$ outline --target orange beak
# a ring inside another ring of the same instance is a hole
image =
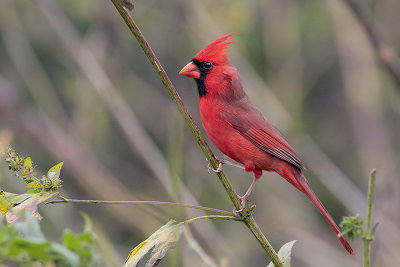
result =
[[[179,73],[181,75],[186,76],[192,78],[199,79],[200,77],[200,72],[197,66],[192,62],[190,62],[183,68],[182,69]]]

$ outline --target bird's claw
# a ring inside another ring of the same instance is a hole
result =
[[[239,209],[233,208],[233,212],[234,216],[238,217],[242,217],[242,215],[240,214],[246,207],[247,204],[248,210],[250,213],[255,207],[256,206],[249,207],[250,203],[249,199],[248,201],[248,196],[244,195],[243,197],[238,196],[238,197],[240,200],[241,204]]]
[[[241,205],[240,209],[238,210],[234,207],[232,212],[235,217],[242,217],[240,213],[244,210],[244,206]]]
[[[209,162],[207,168],[209,173],[211,174],[211,170],[212,171],[216,173],[218,173],[222,171],[223,169],[223,163],[220,161],[219,160],[219,164],[217,169],[215,169],[211,166],[211,162],[210,164]]]

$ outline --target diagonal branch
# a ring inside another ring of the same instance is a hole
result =
[[[176,90],[162,66],[138,27],[137,26],[128,12],[115,0],[111,0],[117,8],[129,28],[139,43],[158,75],[168,92],[171,98],[177,107],[198,143],[203,152],[214,169],[218,169],[219,163],[211,150],[207,144],[198,127],[188,112]],[[223,184],[225,188],[230,190],[229,195],[236,208],[240,209],[240,201],[229,182],[222,171],[221,173],[217,173],[219,178],[224,181]]]
[[[175,199],[176,195],[173,189],[174,184],[182,191],[184,199],[188,200],[189,203],[196,203],[194,196],[178,178],[174,172],[169,172],[167,162],[163,154],[148,135],[132,110],[124,99],[118,93],[114,84],[100,63],[98,58],[93,52],[90,46],[84,43],[75,28],[65,14],[60,10],[56,4],[48,0],[36,0],[41,11],[51,27],[55,35],[64,49],[72,58],[90,83],[120,127],[131,149],[137,153],[147,165],[148,168],[161,183],[173,200],[177,201],[179,198]],[[213,224],[209,222],[194,225],[197,230],[205,231],[208,236],[216,237],[220,235]],[[230,249],[226,249],[226,245],[223,244],[222,248],[233,257],[235,256]],[[214,250],[218,246],[214,243],[210,243]],[[222,243],[225,243],[222,239]]]
[[[219,163],[217,160],[201,134],[199,129],[187,110],[172,83],[148,43],[128,12],[121,4],[121,2],[117,0],[111,0],[114,5],[137,40],[145,53],[168,92],[171,98],[176,105],[178,109],[199,145],[205,155],[213,168],[217,170]],[[254,218],[248,210],[242,210],[240,214],[245,224],[250,230],[276,266],[284,267],[283,266],[276,253],[268,241],[255,221]],[[235,207],[238,211],[240,207],[240,201],[232,186],[222,171],[217,173],[216,173]]]

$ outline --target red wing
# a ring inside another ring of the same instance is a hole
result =
[[[266,126],[269,124],[270,127],[260,127],[260,125],[256,125],[256,123],[252,123],[248,121],[243,122],[230,116],[226,116],[226,117],[233,128],[261,149],[271,154],[276,157],[281,159],[295,166],[301,170],[305,170],[305,167],[289,144],[285,141],[278,131],[273,125],[266,121],[265,122]]]

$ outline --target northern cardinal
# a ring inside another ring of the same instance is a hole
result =
[[[308,182],[302,172],[305,168],[297,155],[278,130],[250,101],[244,92],[238,72],[226,56],[228,52],[227,48],[233,41],[226,42],[234,33],[230,33],[214,41],[197,54],[178,74],[193,78],[196,82],[199,95],[199,108],[203,126],[209,138],[218,149],[224,154],[243,165],[246,171],[254,173],[254,179],[246,193],[241,199],[243,206],[257,180],[262,174],[263,170],[277,173],[308,197],[324,217],[335,233],[344,247],[351,254],[355,254],[330,215],[310,187]]]

